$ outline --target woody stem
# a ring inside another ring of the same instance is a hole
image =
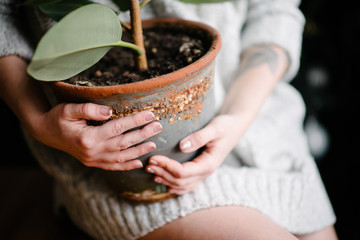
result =
[[[130,0],[130,11],[131,23],[132,35],[135,46],[136,45],[142,50],[142,54],[138,56],[136,56],[136,61],[138,70],[145,70],[148,68],[145,50],[144,46],[143,35],[141,19],[140,12],[139,0]]]

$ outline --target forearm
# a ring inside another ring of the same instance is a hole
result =
[[[270,94],[287,69],[288,63],[288,59],[284,50],[276,46],[264,45],[252,48],[245,52],[242,56],[241,66],[240,67],[235,80],[228,93],[220,112],[222,114],[234,116],[243,122],[246,121],[248,125],[253,121],[264,102]]]
[[[27,62],[16,56],[6,56],[0,58],[0,96],[7,104],[17,116],[26,129],[33,133],[38,118],[50,109],[48,102],[45,97],[37,82],[29,77],[26,72]]]

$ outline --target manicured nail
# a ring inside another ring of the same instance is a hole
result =
[[[156,145],[154,144],[151,145],[147,147],[148,152],[150,152],[156,149]]]
[[[154,165],[158,165],[158,162],[154,160],[150,160],[149,163],[149,164]]]
[[[148,113],[150,114],[146,115],[145,120],[148,122],[152,121],[156,118],[155,117],[153,113]]]
[[[154,180],[156,183],[161,183],[161,179],[156,177]]]
[[[161,131],[163,128],[161,124],[158,124],[154,126],[153,129],[153,133],[157,133]]]
[[[146,168],[147,172],[151,173],[155,173],[155,172],[152,168],[148,167]]]
[[[144,167],[143,166],[143,163],[141,161],[137,161],[137,166],[135,167],[140,168]]]
[[[101,115],[106,116],[110,116],[112,114],[112,110],[111,108],[102,106],[103,107],[100,107],[99,111]]]
[[[181,150],[186,150],[191,148],[191,142],[187,140],[187,141],[182,142],[180,145]]]

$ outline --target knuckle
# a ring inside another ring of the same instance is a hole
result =
[[[137,127],[138,126],[144,125],[144,119],[141,113],[139,113],[131,116],[131,119]]]
[[[173,175],[175,178],[180,179],[184,178],[185,176],[184,172],[179,169],[177,169],[173,171]]]
[[[115,121],[114,122],[112,126],[112,130],[114,135],[119,135],[126,131],[126,129],[122,121],[121,120],[120,118],[119,120]]]
[[[119,164],[126,161],[127,160],[129,160],[123,155],[125,154],[120,153],[116,158],[114,161],[114,164]]]
[[[132,149],[135,151],[136,157],[139,157],[146,154],[152,150],[152,148],[147,145],[149,144],[141,144],[136,146]]]
[[[94,139],[90,137],[89,138],[86,134],[82,134],[79,138],[78,142],[81,148],[87,150],[92,149],[94,147],[95,143]]]
[[[216,171],[217,167],[216,168],[215,164],[209,164],[207,169],[208,170],[204,172],[206,173],[204,174],[209,175]]]
[[[138,157],[134,152],[134,150],[132,147],[131,149],[122,151],[119,151],[116,156],[116,158],[114,162],[117,163],[124,163],[130,160],[134,159]]]
[[[145,127],[140,130],[139,131],[139,135],[142,141],[143,140],[144,140],[152,136],[152,126],[147,126]]]
[[[74,105],[71,104],[60,104],[58,105],[59,109],[59,113],[62,118],[67,118],[65,117],[70,116],[70,114],[73,108],[72,106]]]
[[[176,180],[172,183],[172,184],[177,187],[180,188],[185,188],[186,187],[183,181],[179,179],[178,179]]]
[[[192,140],[195,146],[202,146],[203,144],[203,140],[204,142],[203,138],[202,134],[201,134],[198,132],[194,134]]]
[[[138,146],[134,149],[137,149],[138,156],[141,156],[149,152],[149,147],[145,144],[143,144]]]
[[[86,116],[90,115],[90,114],[92,110],[92,104],[88,103],[84,103],[86,104],[81,104],[80,108],[80,112],[82,116]]]
[[[217,122],[212,125],[215,133],[215,136],[222,136],[224,133],[224,129],[221,124],[217,124]]]
[[[129,142],[125,141],[123,137],[119,139],[118,146],[119,150],[124,150],[130,147],[130,146]]]

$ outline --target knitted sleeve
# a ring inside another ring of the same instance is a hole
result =
[[[298,7],[300,0],[272,0],[268,1],[258,0],[249,0],[247,21],[243,30],[242,41],[242,49],[244,50],[254,45],[265,44],[274,44],[280,46],[287,52],[289,59],[289,66],[287,71],[283,78],[286,81],[290,81],[295,75],[299,67],[299,63],[301,47],[303,27],[305,21],[303,16]]]
[[[31,58],[33,54],[33,49],[29,41],[26,37],[25,30],[24,26],[22,26],[25,21],[21,20],[23,19],[22,13],[20,8],[17,8],[18,0],[0,0],[0,56],[12,55],[16,55],[21,57],[27,60]]]

